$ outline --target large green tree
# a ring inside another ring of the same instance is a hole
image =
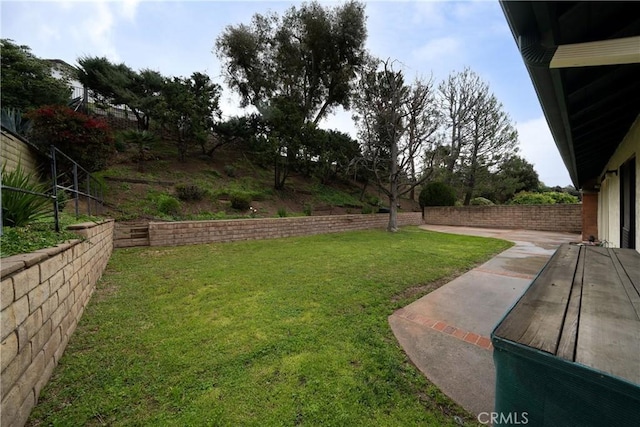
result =
[[[80,67],[78,75],[80,82],[91,91],[94,98],[101,104],[122,105],[129,107],[136,118],[139,130],[148,130],[150,117],[160,100],[160,92],[166,79],[158,72],[148,69],[144,69],[138,72],[133,70],[124,63],[116,64],[103,57],[83,57],[78,59]]]
[[[11,39],[1,39],[0,60],[1,71],[0,76],[1,81],[0,102],[3,108],[13,108],[23,110],[27,110],[46,105],[63,105],[67,103],[71,95],[71,89],[67,82],[52,77],[50,64],[32,54],[28,46],[15,44]]]
[[[316,125],[339,105],[349,109],[355,80],[365,61],[366,28],[363,4],[352,0],[342,5],[327,9],[316,2],[304,3],[298,7],[292,7],[281,17],[275,14],[264,15],[256,14],[250,23],[227,27],[216,41],[216,51],[223,64],[223,72],[229,86],[240,94],[242,106],[253,105],[270,125],[266,127],[270,134],[267,139],[276,155],[283,157],[277,160],[275,187],[282,188],[292,162],[301,154],[300,136],[311,124]],[[288,113],[295,109],[296,115],[290,120],[279,120]]]
[[[198,143],[205,150],[207,141],[212,135],[215,117],[219,117],[220,113],[218,102],[221,90],[220,86],[212,82],[208,76],[202,73],[194,72],[189,78],[175,77],[166,79],[159,89],[159,101],[155,103],[150,115],[157,119],[163,129],[167,133],[167,137],[175,141],[180,161],[184,161],[191,143]]]

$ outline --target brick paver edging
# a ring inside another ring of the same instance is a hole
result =
[[[413,313],[402,308],[393,313],[399,317],[451,336],[466,342],[477,346],[487,350],[492,350],[493,348],[490,338],[467,331],[449,324],[441,320],[430,319],[417,313]]]

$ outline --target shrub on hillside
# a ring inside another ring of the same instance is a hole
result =
[[[183,201],[198,201],[203,199],[206,194],[206,190],[194,184],[179,184],[175,186],[176,193],[179,199]]]
[[[224,167],[224,171],[227,176],[230,177],[236,177],[237,173],[236,168],[232,165],[225,165]]]
[[[455,191],[449,186],[441,182],[431,182],[422,189],[419,195],[419,203],[422,208],[429,206],[454,206],[456,201]]]
[[[27,117],[33,121],[33,127],[29,136],[30,140],[47,152],[51,144],[79,163],[89,171],[94,172],[105,168],[109,159],[115,150],[114,140],[110,129],[106,122],[75,111],[65,106],[46,106],[28,113]]]
[[[252,199],[249,193],[242,192],[235,192],[230,195],[231,207],[234,209],[242,211],[249,209]]]
[[[161,194],[156,200],[156,204],[158,211],[162,213],[167,215],[174,216],[178,214],[180,210],[181,205],[179,200],[169,195]]]

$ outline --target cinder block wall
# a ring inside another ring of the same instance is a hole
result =
[[[48,381],[64,350],[106,266],[112,251],[114,222],[110,220],[99,224],[89,223],[73,226],[73,230],[86,239],[73,241],[27,254],[4,258],[1,265],[0,300],[1,367],[0,382],[1,409],[0,426],[23,426],[36,403],[41,390]]]
[[[23,171],[24,170],[28,173],[36,174],[38,166],[37,156],[34,149],[19,138],[4,130],[2,130],[0,136],[0,169],[6,162],[6,171],[9,172],[15,170],[20,162]]]
[[[149,223],[149,240],[151,246],[170,246],[246,240],[279,238],[366,229],[384,228],[388,225],[389,214],[379,214],[357,215],[316,216],[264,219],[235,220],[189,221],[165,223],[155,222]],[[398,213],[398,226],[422,224],[421,212]]]
[[[446,207],[433,207],[425,208],[425,224],[493,228],[520,229],[580,233],[582,228],[582,219],[581,204],[555,204],[551,205],[508,205],[486,206]]]

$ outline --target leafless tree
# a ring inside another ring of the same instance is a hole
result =
[[[418,79],[411,85],[405,85],[403,72],[393,70],[393,63],[386,61],[373,61],[368,69],[362,74],[358,87],[358,95],[354,104],[356,122],[358,127],[362,146],[363,163],[373,174],[381,191],[388,196],[390,211],[388,231],[397,232],[397,210],[400,197],[410,192],[425,180],[416,178],[416,162],[437,129],[437,108],[434,101],[434,93],[432,81],[422,81]]]

